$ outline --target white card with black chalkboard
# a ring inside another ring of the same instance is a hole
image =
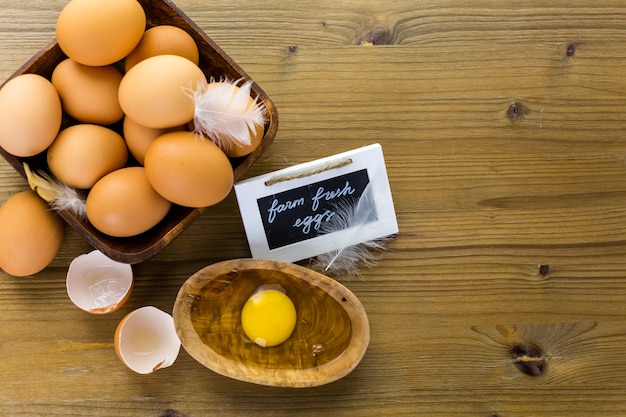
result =
[[[234,187],[241,215],[252,256],[256,258],[294,262],[363,242],[392,235],[398,232],[398,227],[382,149],[379,143],[237,182]],[[355,204],[367,194],[372,202],[372,211],[364,225],[359,226],[359,233],[354,233],[354,227],[348,225],[329,234],[325,225],[333,220],[342,207]]]

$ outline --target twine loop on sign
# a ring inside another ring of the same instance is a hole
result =
[[[292,174],[280,176],[276,176],[269,179],[264,182],[265,186],[270,186],[282,182],[290,181],[296,179],[304,178],[330,170],[335,169],[341,168],[350,164],[353,162],[351,158],[346,158],[335,162],[331,162],[312,169]]]

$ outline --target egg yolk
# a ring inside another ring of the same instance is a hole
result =
[[[287,295],[277,290],[260,290],[252,295],[245,304],[242,310],[242,325],[245,335],[257,344],[263,347],[277,346],[287,340],[295,328],[296,320],[296,312],[294,304]]]

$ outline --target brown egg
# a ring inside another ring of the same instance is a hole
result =
[[[250,135],[250,145],[240,145],[233,141],[232,146],[225,150],[227,156],[232,157],[239,157],[247,155],[256,149],[260,144],[264,134],[264,125],[254,125],[254,131],[251,129],[249,129]]]
[[[67,128],[61,131],[55,141],[49,148],[47,154],[47,160],[51,173],[61,181],[73,187],[83,189],[91,188],[100,178],[109,173],[125,166],[129,154],[124,140],[119,134],[112,130],[102,126],[90,124],[79,124]]]
[[[197,45],[191,36],[181,28],[169,25],[161,25],[150,28],[146,31],[138,45],[125,59],[125,71],[127,71],[139,62],[147,58],[158,55],[178,55],[188,59],[197,65],[199,62],[199,53]]]
[[[194,89],[199,83],[206,83],[206,77],[200,68],[188,59],[174,55],[158,55],[141,61],[128,71],[123,78],[119,88],[119,102],[126,115],[144,126],[156,128],[167,128],[185,124],[194,118],[195,111],[195,104],[189,90]]]
[[[233,169],[229,160],[222,150],[209,140],[191,132],[171,132],[158,137],[149,147],[146,153],[144,162],[147,176],[154,189],[167,199],[176,204],[189,207],[205,207],[213,205],[224,199],[231,191],[234,179]]]
[[[56,36],[60,47],[67,56],[84,65],[97,66],[109,65],[121,60],[133,50],[139,42],[145,30],[146,24],[146,15],[140,3],[135,0],[71,0],[63,9],[58,17],[56,25]]]
[[[185,125],[169,128],[164,128],[160,129],[147,127],[140,124],[125,116],[123,124],[123,132],[125,141],[130,152],[139,164],[143,165],[145,153],[150,144],[159,136],[169,132],[187,130],[187,126]]]
[[[118,88],[123,76],[113,65],[94,67],[80,64],[70,59],[66,59],[57,65],[52,75],[52,82],[61,97],[63,108],[68,114],[83,123],[91,123],[103,125],[110,125],[122,119],[123,113],[118,100]]]
[[[64,238],[65,224],[62,220],[34,191],[28,190],[14,195],[7,200],[0,209],[0,267],[8,274],[21,277],[36,274],[50,264],[60,249]]]
[[[127,167],[113,172],[105,176],[94,185],[89,194],[86,201],[86,207],[87,217],[94,227],[104,233],[116,237],[127,237],[137,235],[150,229],[163,219],[169,211],[171,203],[159,195],[152,187],[148,181],[143,167]]]
[[[0,90],[0,146],[9,153],[19,157],[26,157],[35,155],[44,151],[54,140],[60,128],[62,119],[62,108],[59,96],[53,85],[45,78],[36,74],[22,74],[8,81]]]

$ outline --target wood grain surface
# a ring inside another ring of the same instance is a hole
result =
[[[250,256],[234,196],[209,210],[157,256],[135,267],[136,285],[129,302],[117,313],[96,317],[80,311],[67,298],[64,281],[69,261],[91,247],[70,228],[61,251],[51,266],[32,278],[0,277],[0,414],[15,416],[380,416],[575,417],[626,415],[626,116],[626,4],[622,0],[505,2],[492,0],[462,1],[316,0],[303,2],[179,0],[175,3],[267,91],[279,110],[280,124],[274,143],[248,173],[248,177],[377,142],[383,146],[400,229],[386,257],[359,279],[342,282],[360,299],[370,319],[371,342],[362,362],[351,374],[332,384],[310,389],[269,388],[232,380],[211,372],[182,351],[175,365],[150,375],[135,375],[117,360],[112,344],[115,327],[127,311],[149,304],[171,312],[178,289],[188,277],[209,263]],[[4,80],[53,37],[56,18],[65,0],[0,1],[0,79]],[[28,186],[4,160],[0,165],[0,200]]]

